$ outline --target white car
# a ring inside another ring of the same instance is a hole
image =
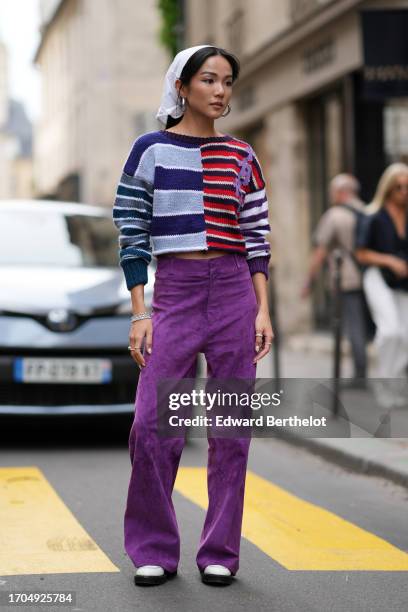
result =
[[[139,370],[127,349],[130,324],[131,300],[119,262],[118,231],[112,222],[111,209],[69,202],[29,200],[0,201],[0,414],[82,414],[133,413]],[[154,258],[148,268],[149,280],[145,288],[145,307],[150,308],[153,290],[155,263]]]

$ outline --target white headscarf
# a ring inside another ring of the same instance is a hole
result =
[[[197,51],[202,48],[215,46],[208,44],[204,44],[187,48],[177,53],[167,71],[165,77],[161,103],[156,118],[166,126],[168,116],[171,115],[174,119],[181,117],[183,113],[181,109],[177,104],[178,93],[175,86],[175,82],[180,76],[185,65],[191,56]]]

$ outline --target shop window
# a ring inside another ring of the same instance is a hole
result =
[[[398,161],[408,163],[408,98],[400,98],[395,101],[388,101],[385,105],[383,110],[384,116],[384,144],[387,164],[393,163]]]

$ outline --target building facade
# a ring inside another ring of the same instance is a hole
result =
[[[382,95],[368,95],[366,80],[372,77],[392,81],[397,73],[407,85],[408,57],[398,58],[389,73],[383,66],[368,69],[365,64],[366,44],[363,35],[367,10],[381,18],[380,11],[400,11],[403,18],[408,10],[408,2],[403,0],[254,0],[250,3],[239,0],[208,1],[185,0],[185,45],[209,43],[224,47],[237,54],[242,66],[240,78],[234,86],[232,113],[218,123],[219,129],[234,133],[250,141],[259,153],[267,178],[270,207],[272,262],[279,303],[280,324],[284,331],[295,332],[328,327],[330,310],[323,282],[318,284],[311,300],[300,300],[300,290],[307,274],[312,232],[320,216],[328,206],[327,182],[338,172],[352,172],[361,180],[363,200],[371,200],[379,176],[389,162],[408,159],[408,99],[400,82],[394,93],[385,87]],[[382,49],[378,42],[382,27],[377,21],[377,40],[370,41],[374,51],[383,53],[384,65],[389,64],[394,44],[391,33]]]
[[[42,114],[35,131],[35,179],[38,196],[58,199],[79,201],[110,206],[121,169],[136,136],[145,131],[158,128],[155,116],[161,93],[163,75],[170,60],[158,41],[159,15],[155,1],[137,2],[130,0],[43,0],[41,4],[42,27],[40,44],[35,59],[41,71],[42,85]]]
[[[8,56],[6,46],[0,40],[0,199],[31,198],[33,193],[32,136],[32,126],[21,103],[10,98],[8,83]]]

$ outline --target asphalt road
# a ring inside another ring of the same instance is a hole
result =
[[[207,441],[193,438],[185,447],[173,498],[181,534],[182,552],[178,576],[166,584],[152,588],[134,587],[133,566],[123,549],[123,515],[130,469],[127,447],[127,425],[115,427],[109,419],[102,427],[81,421],[69,427],[63,421],[33,425],[0,424],[0,471],[5,475],[15,474],[14,482],[20,487],[8,500],[17,509],[0,508],[0,541],[3,545],[0,555],[0,591],[75,591],[76,606],[24,606],[29,610],[150,611],[246,610],[287,612],[291,611],[354,612],[408,610],[407,573],[408,569],[407,490],[379,478],[355,474],[275,438],[252,440],[247,479],[244,521],[246,536],[242,537],[240,567],[234,583],[230,587],[216,588],[202,584],[194,561],[205,512],[188,486],[190,476],[203,483]],[[60,521],[71,521],[70,527],[84,530],[95,545],[92,571],[86,571],[77,549],[62,546],[55,558],[62,559],[58,572],[47,570],[47,558],[40,573],[30,568],[38,567],[36,536],[41,529],[52,534],[58,533]],[[12,551],[3,549],[11,532],[13,536]],[[25,570],[12,575],[24,557]],[[105,565],[116,569],[97,570]]]

